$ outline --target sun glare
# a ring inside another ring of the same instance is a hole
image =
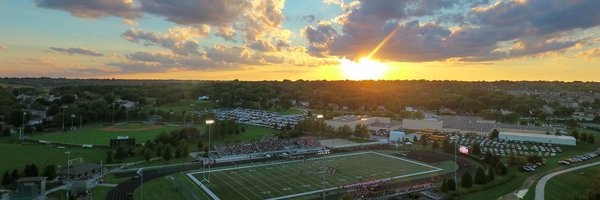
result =
[[[340,67],[347,79],[354,80],[374,80],[381,79],[384,74],[388,69],[388,66],[384,63],[375,60],[371,60],[366,57],[363,57],[356,61],[349,60],[345,58],[340,59]]]

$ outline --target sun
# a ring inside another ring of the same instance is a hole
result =
[[[382,77],[388,69],[388,66],[384,63],[380,62],[376,60],[372,60],[366,57],[363,57],[356,61],[349,60],[345,58],[340,59],[340,67],[342,71],[345,75],[347,79],[354,80],[374,80],[381,79]]]

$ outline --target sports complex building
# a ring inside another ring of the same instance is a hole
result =
[[[368,127],[369,131],[384,131],[388,132],[400,129],[402,124],[398,121],[391,120],[390,118],[384,117],[373,117],[357,115],[346,115],[342,116],[335,117],[330,120],[325,120],[326,124],[336,129],[345,125],[349,127],[353,130],[356,125],[360,124]]]
[[[493,120],[488,120],[478,117],[454,116],[434,116],[427,119],[404,119],[402,122],[402,129],[407,130],[435,130],[443,132],[475,133],[479,135],[488,135],[496,128],[499,132],[499,139],[504,140],[530,142],[547,143],[567,145],[575,145],[576,138],[566,135],[555,135],[556,132],[562,133],[564,131],[560,128],[545,126],[524,125],[500,123]]]

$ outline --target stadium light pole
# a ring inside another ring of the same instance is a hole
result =
[[[210,179],[211,167],[210,162],[211,144],[211,125],[214,124],[215,121],[211,119],[207,119],[205,122],[208,127],[208,136],[209,140],[208,147],[208,157],[209,161],[208,172],[208,183],[210,183]]]
[[[69,151],[67,151],[63,153],[67,154],[67,183],[69,187],[67,188],[69,188],[68,192],[67,199],[68,200],[70,196],[70,188],[71,190],[70,183],[70,156],[71,152]]]
[[[321,125],[322,124],[318,123],[317,129],[318,129],[317,131],[319,132],[319,136],[322,140],[322,134],[320,128],[321,130]],[[317,121],[320,122],[321,120],[324,116],[321,114],[319,114],[315,117],[317,117]]]
[[[71,135],[70,139],[71,141],[71,145],[72,147],[74,143],[73,142],[73,134],[74,124],[73,126],[74,119],[76,116],[75,114],[71,114],[71,123],[72,121],[71,126],[71,128],[70,133],[71,131],[70,137]]]
[[[457,179],[458,168],[457,157],[457,150],[458,136],[454,135],[456,136],[451,136],[450,139],[454,141],[454,159],[455,163],[457,166],[457,168],[454,173],[454,178],[455,188],[458,182]]]
[[[21,132],[20,138],[18,138],[22,141],[20,142],[23,143],[23,138],[25,134],[24,135],[25,125],[25,120],[27,113],[26,111],[23,111],[23,121],[22,119],[23,123],[22,128],[20,134]]]
[[[65,105],[65,106],[60,107],[62,108],[62,131],[65,131],[65,127],[64,122],[65,124],[64,117],[65,109],[69,107]]]

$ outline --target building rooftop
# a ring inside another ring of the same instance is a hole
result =
[[[542,134],[529,131],[527,132],[514,132],[520,130],[508,130],[510,131],[505,130],[501,130],[499,131],[501,135],[509,135],[516,136],[533,137],[543,138],[554,139],[559,139],[574,140],[576,139],[572,136],[561,135],[547,134],[544,133]]]
[[[21,178],[16,181],[17,182],[38,182],[43,181],[47,179],[47,177],[23,177],[25,178]]]
[[[345,116],[340,116],[334,117],[331,121],[343,122],[347,122],[360,121],[358,120],[369,118],[368,116],[349,115],[343,115]]]

